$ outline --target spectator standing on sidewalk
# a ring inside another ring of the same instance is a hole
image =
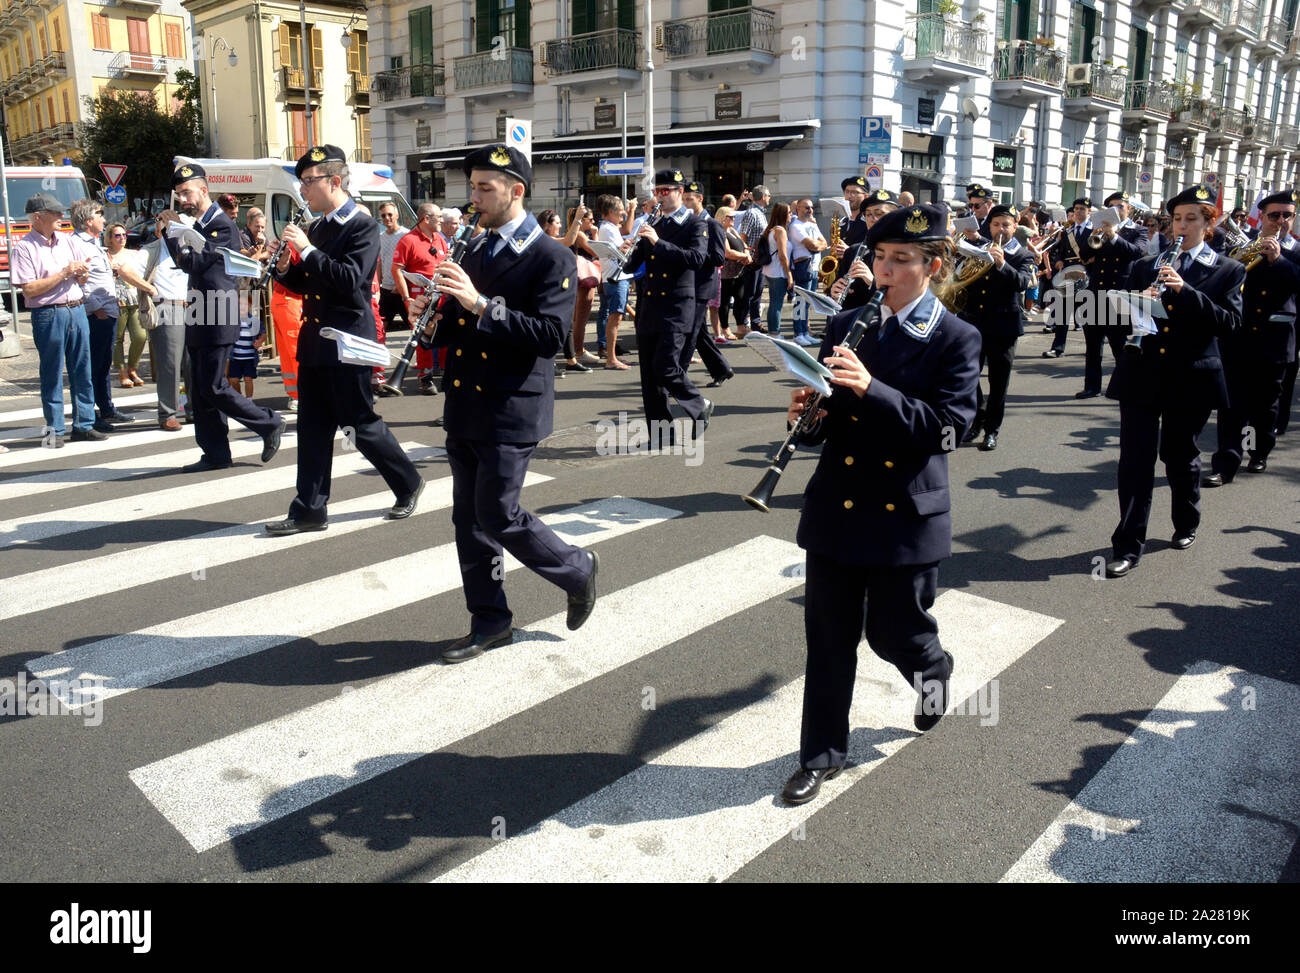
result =
[[[113,361],[112,349],[117,332],[118,302],[113,272],[108,257],[99,241],[105,225],[103,207],[93,200],[83,199],[71,204],[71,217],[74,228],[74,247],[89,266],[89,277],[83,289],[90,339],[90,360],[92,387],[98,414],[93,428],[105,433],[114,431],[113,423],[128,423],[134,420],[117,410],[112,400],[110,374]]]

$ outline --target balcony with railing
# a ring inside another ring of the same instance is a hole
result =
[[[1183,129],[1198,131],[1209,131],[1211,114],[1214,107],[1208,99],[1186,92],[1180,92],[1175,95],[1174,102],[1170,117],[1169,128],[1171,132]]]
[[[1231,44],[1258,39],[1263,23],[1263,8],[1257,0],[1234,0],[1231,13],[1225,22],[1219,36],[1221,41]]]
[[[992,91],[994,98],[1009,103],[1026,105],[1061,94],[1065,76],[1066,58],[1064,53],[1048,46],[1025,40],[999,42],[995,58]]]
[[[364,107],[369,105],[370,99],[371,80],[369,74],[349,71],[347,81],[345,85],[345,103]]]
[[[1212,144],[1238,140],[1242,137],[1245,127],[1247,118],[1246,113],[1240,110],[1220,107],[1216,105],[1211,107],[1209,119],[1209,127],[1206,137],[1207,144]]]
[[[1182,21],[1184,25],[1205,24],[1223,24],[1230,20],[1233,9],[1233,0],[1188,0],[1182,12]]]
[[[301,101],[305,97],[306,85],[308,77],[307,73],[300,68],[296,68],[288,65],[283,65],[278,74],[280,92],[287,98],[296,98]],[[312,68],[310,72],[310,84],[313,94],[313,100],[319,100],[323,87],[323,68]]]
[[[1284,53],[1289,43],[1291,30],[1285,21],[1278,17],[1267,18],[1264,38],[1269,46],[1275,49],[1277,53]]]
[[[942,83],[951,83],[987,74],[988,60],[988,32],[984,29],[965,23],[947,20],[942,14],[929,13],[909,16],[909,24],[906,31],[903,58],[904,76],[913,81],[932,80]]]
[[[394,70],[379,72],[373,76],[371,86],[377,106],[401,114],[443,110],[445,106],[445,66],[440,63],[421,63]]]
[[[699,16],[665,21],[655,28],[655,47],[662,52],[667,70],[701,71],[705,68],[742,67],[757,72],[776,61],[778,31],[775,11],[751,6],[712,12]]]
[[[124,51],[114,56],[108,66],[108,74],[110,78],[142,77],[159,78],[168,75],[167,59],[161,55]]]
[[[1287,44],[1282,57],[1282,62],[1283,66],[1293,66],[1300,65],[1300,29],[1294,29],[1289,32]]]
[[[553,84],[577,88],[593,85],[633,86],[640,78],[637,60],[641,45],[641,33],[634,30],[608,29],[544,42],[537,45],[538,59]]]
[[[533,51],[529,48],[509,48],[504,50],[505,57],[499,56],[500,50],[487,51],[456,58],[453,62],[453,75],[456,91],[467,97],[485,97],[497,95],[530,94],[533,88]]]
[[[370,147],[359,147],[352,150],[349,154],[349,162],[362,163],[368,164],[372,163],[372,151]]]
[[[1300,126],[1293,124],[1284,124],[1279,127],[1275,145],[1283,152],[1294,153],[1300,150]]]
[[[1068,66],[1063,109],[1067,117],[1086,118],[1119,110],[1123,104],[1127,82],[1126,72],[1122,69],[1102,64],[1081,64]]]
[[[1135,80],[1128,83],[1122,116],[1122,121],[1126,124],[1154,121],[1167,121],[1173,109],[1175,99],[1173,90],[1168,83],[1160,80]]]
[[[1269,126],[1272,130],[1271,138],[1266,131],[1262,133],[1265,138],[1264,145],[1267,155],[1284,154],[1291,150],[1283,137],[1283,130],[1287,127],[1273,120],[1269,120]]]
[[[61,149],[75,147],[75,125],[71,123],[60,123],[42,129],[37,135],[39,142],[42,146]]]
[[[1246,122],[1243,132],[1243,145],[1250,148],[1264,148],[1272,146],[1276,138],[1276,123],[1272,120],[1255,116]]]

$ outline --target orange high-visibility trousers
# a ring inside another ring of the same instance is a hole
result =
[[[271,314],[275,330],[277,348],[285,391],[291,400],[298,400],[296,348],[303,315],[301,296],[275,283],[272,287]]]

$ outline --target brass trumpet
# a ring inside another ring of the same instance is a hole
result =
[[[1265,259],[1263,249],[1265,240],[1270,238],[1262,234],[1253,241],[1230,218],[1226,217],[1220,223],[1226,234],[1226,248],[1228,257],[1246,265],[1247,272],[1253,269]]]

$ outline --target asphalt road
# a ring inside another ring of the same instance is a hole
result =
[[[40,423],[6,414],[0,434],[14,448],[0,460],[1,679],[100,677],[75,713],[0,716],[0,763],[15,799],[0,803],[0,877],[7,881],[358,881],[529,878],[827,881],[1275,881],[1300,876],[1300,747],[1292,705],[1300,700],[1299,438],[1282,439],[1266,473],[1205,494],[1199,540],[1187,553],[1169,549],[1168,491],[1158,477],[1148,555],[1129,579],[1095,579],[1116,520],[1117,404],[1072,398],[1082,384],[1082,337],[1074,333],[1064,359],[1042,360],[1049,335],[1023,337],[998,451],[962,447],[951,459],[955,556],[941,566],[940,635],[957,660],[958,711],[922,738],[910,728],[911,690],[863,646],[852,742],[854,767],[805,809],[783,809],[775,797],[796,764],[803,638],[801,561],[793,540],[813,453],[793,460],[767,516],[742,504],[782,434],[787,384],[749,348],[730,350],[738,377],[714,394],[718,406],[700,456],[600,455],[601,423],[640,414],[635,372],[572,375],[557,383],[556,434],[539,448],[523,503],[601,553],[600,603],[577,636],[563,630],[564,595],[525,570],[507,575],[517,642],[460,667],[438,666],[437,652],[466,631],[445,483],[432,485],[410,522],[380,520],[391,499],[357,455],[337,452],[331,530],[287,544],[257,536],[257,522],[283,517],[292,495],[293,442],[263,471],[251,446],[232,470],[187,477],[169,470],[198,456],[190,432],[150,437],[152,408],[140,407],[141,427],[94,451],[75,443],[47,456],[4,432]],[[415,447],[441,447],[440,400],[412,396],[379,404],[398,439]],[[430,482],[449,476],[445,458],[428,448],[418,464]],[[264,369],[257,398],[283,406],[281,384]]]

